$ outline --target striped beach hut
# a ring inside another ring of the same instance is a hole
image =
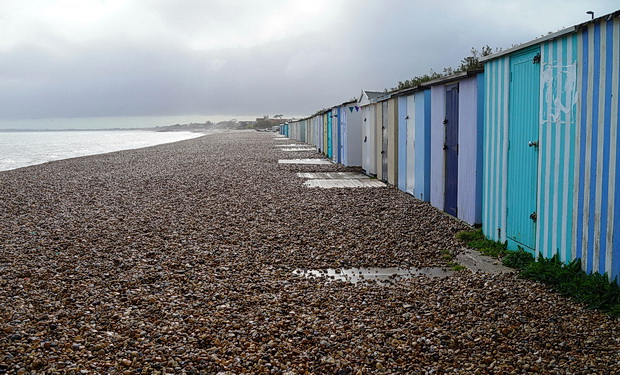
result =
[[[398,185],[398,99],[390,93],[387,93],[377,99],[377,111],[380,115],[375,123],[377,137],[379,141],[380,150],[378,154],[378,172],[377,177],[381,180],[393,185]]]
[[[398,188],[422,200],[429,201],[430,195],[430,100],[430,90],[425,87],[419,86],[412,88],[406,89],[392,94],[398,98]]]
[[[484,76],[481,70],[462,72],[423,84],[430,87],[431,93],[430,162],[430,201],[432,205],[472,225],[481,223],[482,176],[482,147]]]
[[[336,163],[341,163],[341,152],[340,145],[341,141],[340,136],[340,130],[341,126],[340,117],[341,119],[342,106],[337,106],[332,108],[331,112],[332,122],[331,136],[332,150],[331,160]]]
[[[362,123],[362,168],[367,175],[373,176],[377,176],[377,166],[376,159],[377,141],[375,128],[376,112],[376,99],[384,94],[382,92],[362,90],[360,97],[358,100],[357,104],[361,111]]]
[[[485,58],[485,103],[484,152],[483,231],[488,238],[508,243],[510,249],[522,248],[550,258],[556,254],[565,262],[580,258],[585,271],[608,273],[612,279],[620,275],[620,173],[616,173],[620,160],[620,154],[617,150],[620,134],[618,127],[620,108],[620,10],[549,35]]]

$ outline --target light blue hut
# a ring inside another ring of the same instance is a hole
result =
[[[620,11],[606,15],[485,58],[485,104],[483,220],[483,232],[491,239],[507,242],[510,249],[521,248],[550,257],[556,254],[565,262],[580,258],[585,271],[607,273],[613,278],[620,276],[620,173],[616,172],[620,163],[620,153],[617,146],[620,141],[619,117],[620,109]]]
[[[422,200],[429,201],[430,197],[430,106],[430,88],[419,86],[399,91],[393,94],[398,98],[398,188]]]
[[[423,84],[431,89],[430,163],[430,201],[432,205],[472,225],[481,223],[482,175],[482,147],[484,74],[480,70],[459,73]]]

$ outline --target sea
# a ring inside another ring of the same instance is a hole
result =
[[[78,130],[56,131],[4,131],[0,130],[0,172],[57,160],[105,153],[123,150],[140,148],[190,139],[204,135],[204,133],[182,132],[161,132],[145,130]]]

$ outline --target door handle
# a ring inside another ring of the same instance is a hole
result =
[[[529,147],[538,147],[539,145],[538,141],[529,141],[528,144]]]

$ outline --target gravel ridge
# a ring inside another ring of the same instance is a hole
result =
[[[277,149],[273,134],[253,132],[224,132],[170,144],[52,162],[0,173],[0,373],[133,374],[410,374],[441,373],[516,374],[620,374],[620,322],[597,312],[585,309],[537,284],[509,274],[491,275],[462,271],[445,278],[415,277],[385,286],[370,282],[356,284],[297,276],[294,270],[346,267],[409,267],[446,266],[443,251],[458,252],[461,246],[453,235],[468,226],[394,188],[327,189],[305,188],[297,172],[359,171],[336,165],[319,166],[277,164],[278,159],[320,157],[316,152],[289,153]]]

